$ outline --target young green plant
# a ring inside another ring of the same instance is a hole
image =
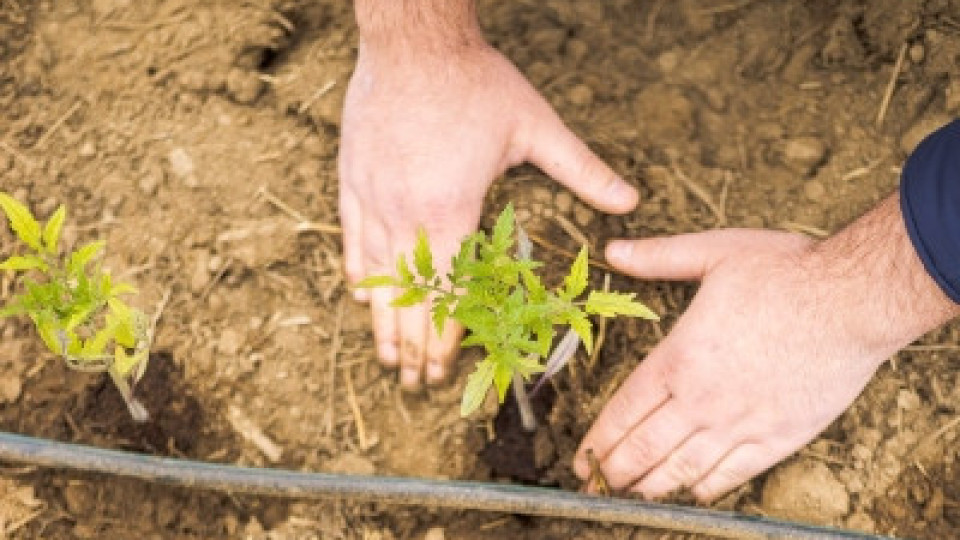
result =
[[[62,357],[70,368],[83,371],[106,371],[119,390],[133,418],[141,422],[150,418],[146,410],[134,397],[132,388],[143,374],[147,364],[151,339],[147,318],[143,313],[122,301],[120,296],[137,292],[130,284],[113,282],[110,274],[94,262],[105,248],[102,240],[88,243],[68,254],[60,255],[59,240],[67,211],[62,205],[42,226],[27,207],[6,193],[0,192],[0,205],[12,230],[24,247],[24,253],[11,256],[0,262],[0,271],[16,272],[23,291],[0,309],[0,317],[27,316],[32,320],[41,339],[52,352]]]
[[[495,386],[501,404],[512,381],[530,380],[533,375],[548,369],[541,361],[549,355],[554,338],[554,326],[568,325],[589,352],[593,345],[591,315],[610,317],[621,315],[657,320],[657,314],[634,299],[634,293],[588,290],[588,251],[586,246],[582,247],[561,285],[550,291],[535,272],[543,264],[531,259],[523,230],[516,227],[513,207],[509,204],[499,216],[490,236],[481,231],[466,237],[451,262],[451,271],[445,276],[438,275],[426,233],[421,229],[413,253],[412,269],[404,255],[399,256],[396,276],[370,276],[358,283],[357,288],[394,287],[401,291],[392,306],[405,307],[430,300],[432,319],[438,333],[442,333],[447,320],[452,319],[463,325],[469,333],[460,346],[482,346],[487,355],[468,378],[461,403],[461,415],[469,415],[481,405],[490,387]],[[560,368],[551,365],[551,374]]]

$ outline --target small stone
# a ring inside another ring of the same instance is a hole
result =
[[[768,477],[763,487],[761,498],[761,507],[773,515],[787,519],[813,523],[828,523],[846,516],[850,511],[850,496],[845,487],[823,462],[810,459],[798,459],[773,471]]]
[[[163,170],[159,166],[153,165],[155,166],[149,166],[142,172],[138,183],[138,187],[141,193],[147,196],[152,196],[156,194],[163,180],[164,176]]]
[[[192,158],[186,150],[178,147],[170,151],[168,155],[168,160],[171,171],[174,175],[182,179],[185,179],[193,174],[195,170],[195,166]]]
[[[553,193],[549,188],[542,186],[536,186],[530,189],[530,197],[532,201],[543,204],[548,204],[553,202]]]
[[[907,389],[901,389],[897,395],[897,404],[899,408],[905,411],[913,411],[920,407],[921,403],[920,398],[917,393]]]
[[[208,90],[208,79],[204,71],[199,69],[188,69],[178,74],[177,81],[182,89],[194,92],[203,92]]]
[[[37,214],[40,216],[51,216],[54,212],[58,206],[58,200],[52,197],[47,197],[49,198],[44,199],[37,209]]]
[[[554,196],[554,206],[557,211],[562,214],[568,214],[572,211],[574,203],[574,199],[572,194],[565,190],[561,190]]]
[[[424,536],[424,540],[445,540],[445,532],[444,528],[440,527],[433,527],[426,531]]]
[[[803,184],[803,191],[806,198],[813,202],[821,202],[826,194],[826,189],[822,182],[815,180],[809,180]]]
[[[22,386],[19,377],[11,374],[0,378],[0,403],[5,403],[7,404],[16,402],[20,396],[22,390]]]
[[[810,136],[791,138],[783,142],[781,157],[783,164],[792,171],[804,175],[810,175],[825,161],[827,152],[826,144],[819,138]]]
[[[574,220],[579,227],[587,227],[592,221],[594,217],[594,211],[588,207],[579,202],[575,204],[573,212]]]
[[[577,84],[568,90],[566,96],[568,101],[573,105],[583,107],[588,106],[593,103],[594,95],[593,90],[585,84]]]
[[[226,80],[226,85],[227,93],[231,99],[240,104],[248,105],[254,103],[265,89],[265,83],[255,71],[248,71],[235,68],[228,73]]]
[[[916,43],[910,47],[908,51],[908,55],[912,63],[918,65],[922,63],[925,57],[925,46],[921,43]]]
[[[217,344],[217,349],[219,353],[228,356],[235,356],[243,344],[243,336],[238,332],[230,328],[227,328],[222,332]]]
[[[566,42],[565,51],[566,57],[574,64],[580,64],[589,52],[589,47],[585,41],[575,38],[571,38]]]
[[[96,156],[97,151],[96,147],[92,141],[85,141],[78,150],[78,156],[82,158],[91,158]]]
[[[665,73],[669,73],[675,70],[679,64],[680,59],[679,54],[676,50],[668,50],[657,57],[657,63],[661,71]]]

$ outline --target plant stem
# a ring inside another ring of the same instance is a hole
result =
[[[526,391],[523,379],[519,373],[514,373],[512,386],[515,398],[517,402],[520,414],[521,422],[523,429],[528,432],[536,432],[538,424],[528,395]]]

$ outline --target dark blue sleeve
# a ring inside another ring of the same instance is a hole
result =
[[[953,301],[960,304],[960,120],[956,120],[928,136],[915,150],[908,159],[902,173],[900,190],[901,196],[901,208],[908,234],[927,271]]]

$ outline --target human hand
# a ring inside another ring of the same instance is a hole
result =
[[[702,501],[711,501],[779,462],[816,436],[854,400],[884,359],[926,331],[957,315],[957,310],[925,272],[903,229],[895,196],[833,239],[817,244],[802,236],[771,231],[723,230],[667,238],[612,243],[607,250],[608,261],[626,273],[646,279],[702,280],[700,291],[670,333],[635,370],[608,403],[580,445],[574,467],[581,479],[589,477],[586,449],[594,450],[609,484],[615,489],[628,489],[653,499],[687,486]]]
[[[448,49],[433,43],[421,46],[407,38],[400,44],[362,39],[356,68],[347,92],[343,116],[339,161],[340,204],[347,278],[352,283],[370,274],[392,274],[398,254],[411,252],[418,228],[425,227],[441,274],[445,272],[462,238],[477,229],[484,195],[493,179],[509,167],[529,160],[598,209],[620,213],[631,210],[637,203],[637,193],[589,150],[563,123],[555,112],[506,58],[478,37]],[[370,300],[378,355],[383,365],[402,366],[400,380],[405,387],[416,388],[424,374],[429,383],[443,380],[463,331],[449,324],[444,336],[435,335],[426,305],[396,310],[389,305],[397,293],[389,289],[355,292],[360,301]]]

